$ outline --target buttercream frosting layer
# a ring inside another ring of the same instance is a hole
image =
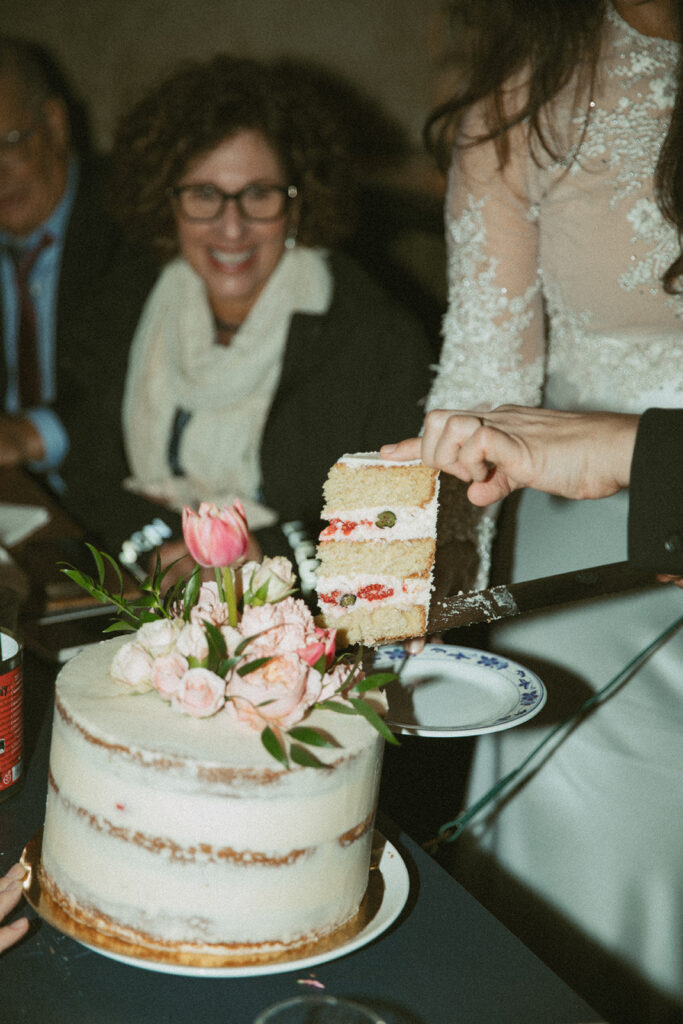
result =
[[[120,690],[107,673],[119,640],[112,640],[85,651],[66,665],[58,679],[42,857],[44,878],[73,913],[96,917],[103,929],[142,941],[169,943],[180,949],[275,949],[304,942],[335,929],[356,912],[367,884],[373,821],[381,766],[382,738],[361,718],[315,710],[306,723],[326,730],[340,745],[318,753],[328,768],[282,768],[263,748],[258,734],[246,731],[223,713],[207,719],[193,719],[171,709],[156,693],[134,694]]]

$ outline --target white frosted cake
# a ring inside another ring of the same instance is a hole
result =
[[[382,759],[382,737],[360,716],[346,716],[317,708],[305,723],[329,732],[339,745],[315,751],[325,768],[283,767],[262,746],[259,735],[243,728],[225,713],[209,718],[192,718],[178,713],[154,692],[125,692],[111,680],[109,668],[121,638],[85,650],[64,667],[58,676],[40,876],[43,888],[73,919],[144,948],[249,957],[295,949],[337,929],[356,913],[367,887],[374,817]]]
[[[374,645],[426,634],[434,574],[439,490],[439,473],[417,461],[392,463],[382,460],[378,453],[345,454],[332,466],[324,487],[325,504],[321,515],[329,524],[319,536],[317,590],[322,623],[327,627],[337,629],[340,642]]]

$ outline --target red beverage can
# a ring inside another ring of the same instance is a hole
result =
[[[23,691],[22,668],[22,646],[18,638],[10,631],[2,627],[0,631],[0,802],[17,792],[23,779]]]

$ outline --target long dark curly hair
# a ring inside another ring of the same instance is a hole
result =
[[[464,113],[474,104],[487,99],[487,133],[461,144],[472,145],[494,141],[502,168],[509,160],[509,130],[526,121],[531,134],[554,160],[566,155],[543,115],[544,107],[580,72],[580,85],[589,96],[595,78],[608,0],[449,0],[443,12],[448,38],[442,61],[444,68],[452,68],[456,85],[453,94],[432,111],[423,129],[426,145],[444,171],[448,166],[456,140],[457,128]],[[678,62],[676,98],[669,126],[654,171],[655,193],[660,210],[677,231],[680,245],[683,237],[683,54]],[[527,71],[526,103],[511,110],[504,97],[506,82]],[[679,279],[683,274],[683,244],[679,255],[661,278],[666,292],[681,292]],[[672,10],[679,40],[683,40],[683,0],[672,0]]]
[[[327,102],[311,77],[298,73],[296,63],[284,61],[267,64],[220,54],[206,62],[187,62],[147,94],[119,122],[112,153],[113,210],[133,242],[153,250],[162,262],[178,253],[176,227],[168,192],[184,174],[188,165],[243,129],[260,131],[279,158],[289,183],[297,186],[299,196],[298,239],[302,244],[329,246],[341,240],[352,228],[357,186],[347,124],[334,118],[334,105]]]

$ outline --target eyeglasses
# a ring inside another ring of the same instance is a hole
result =
[[[185,220],[198,222],[211,221],[220,217],[229,201],[234,201],[240,214],[244,219],[264,222],[277,220],[284,215],[289,204],[299,194],[295,185],[283,186],[271,184],[251,183],[235,193],[229,193],[208,182],[171,187],[169,192],[177,204],[178,210]]]
[[[25,158],[27,154],[27,144],[39,129],[41,121],[37,121],[30,127],[24,130],[15,129],[8,133],[4,138],[0,139],[0,158],[9,162],[14,162],[19,161]]]

